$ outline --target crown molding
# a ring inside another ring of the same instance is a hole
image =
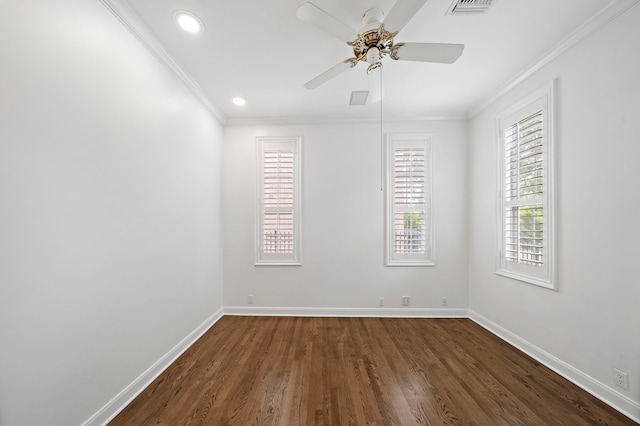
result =
[[[99,0],[138,40],[144,46],[158,59],[160,63],[193,93],[193,94],[221,125],[226,125],[227,118],[206,94],[193,78],[178,65],[167,51],[154,32],[142,19],[126,0]]]
[[[100,0],[111,13],[181,82],[187,87],[214,117],[224,126],[279,125],[330,124],[355,124],[380,123],[379,117],[290,117],[260,117],[234,118],[225,116],[193,78],[176,63],[155,34],[134,10],[126,0]],[[597,14],[543,56],[485,98],[465,115],[448,115],[393,117],[384,118],[384,122],[455,121],[465,121],[473,118],[510,91],[567,51],[580,43],[634,6],[639,4],[640,0],[613,0]]]
[[[599,12],[567,37],[547,53],[494,92],[488,96],[477,106],[470,111],[466,119],[472,119],[511,90],[567,51],[576,46],[599,30],[634,6],[639,4],[640,0],[613,0]]]
[[[334,124],[380,124],[380,117],[369,116],[371,117],[362,116],[358,117],[331,117],[327,117],[235,117],[227,117],[226,126],[230,126],[281,125],[311,125]],[[467,115],[434,115],[432,116],[405,116],[385,117],[382,121],[383,125],[391,123],[406,122],[445,121],[468,121]]]

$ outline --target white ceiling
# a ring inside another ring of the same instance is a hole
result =
[[[372,119],[380,115],[380,105],[348,106],[349,98],[352,90],[367,90],[366,65],[361,64],[314,90],[304,89],[303,84],[327,69],[352,56],[352,49],[345,43],[296,18],[296,10],[305,0],[128,0],[129,4],[180,68],[191,77],[228,120],[288,120]],[[613,2],[608,0],[497,0],[488,12],[479,16],[446,15],[452,0],[429,0],[396,38],[396,42],[436,42],[465,44],[465,49],[460,59],[452,65],[384,60],[384,115],[390,118],[444,117],[466,117],[507,84],[522,75]],[[395,0],[312,0],[316,5],[357,30],[364,10],[377,6],[387,13]],[[197,15],[205,24],[204,32],[195,35],[184,32],[175,24],[173,15],[176,10],[187,10]],[[240,108],[231,103],[234,96],[246,97],[247,105]]]

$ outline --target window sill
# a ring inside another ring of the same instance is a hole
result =
[[[421,267],[435,267],[436,263],[432,261],[400,261],[394,260],[396,261],[387,261],[386,266],[391,267],[408,267],[406,266],[413,267],[411,266],[416,267],[416,266]]]
[[[279,261],[256,261],[253,266],[302,266],[302,262],[300,261],[292,261],[290,262],[278,260]]]
[[[500,269],[494,273],[498,275],[508,278],[524,282],[555,291],[558,291],[557,286],[555,282],[531,276],[519,274],[508,270]]]

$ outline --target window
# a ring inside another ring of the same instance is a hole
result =
[[[433,239],[433,216],[431,204],[432,192],[432,156],[431,149],[432,135],[415,135],[400,134],[387,136],[386,221],[386,265],[391,266],[434,266]]]
[[[554,82],[502,114],[498,119],[499,170],[498,191],[499,208],[498,241],[498,274],[556,290],[554,277],[553,198],[553,106]]]
[[[300,137],[288,138],[272,138],[258,137],[257,141],[258,159],[258,183],[256,238],[256,265],[298,265],[302,264],[301,257],[300,170],[300,149],[301,141]]]

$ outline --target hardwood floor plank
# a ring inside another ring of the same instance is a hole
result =
[[[223,317],[112,421],[111,425],[455,425],[630,425],[632,421],[468,319],[320,318],[288,317]]]
[[[402,323],[402,328],[408,328],[411,332],[410,337],[403,339],[400,347],[403,354],[409,357],[410,364],[408,368],[415,375],[423,376],[425,381],[429,383],[436,400],[441,401],[441,406],[443,421],[449,421],[453,422],[460,421],[452,407],[465,406],[467,411],[473,413],[469,421],[476,424],[487,424],[489,419],[481,406],[469,394],[461,381],[451,379],[457,375],[455,371],[458,367],[453,358],[455,354],[442,340],[436,336],[438,329],[433,327],[436,323],[420,322],[424,325],[419,329],[413,327],[411,322]],[[399,334],[394,332],[394,336]]]
[[[604,423],[596,422],[591,413],[584,413],[584,407],[599,406],[604,407],[603,413],[611,411],[606,405],[594,397],[575,386],[567,386],[567,380],[485,330],[481,329],[465,335],[467,339],[463,338],[459,339],[462,343],[467,340],[476,339],[476,344],[485,345],[482,351],[478,352],[478,360],[492,359],[493,368],[502,368],[511,375],[500,375],[502,382],[520,398],[520,404],[527,405],[547,424],[617,424],[615,419],[605,415],[607,419]],[[550,399],[555,404],[549,404]]]
[[[473,400],[477,402],[485,414],[495,422],[512,425],[517,418],[516,424],[543,424],[542,420],[528,407],[522,404],[504,383],[495,377],[491,370],[485,365],[480,363],[477,358],[470,356],[469,352],[463,347],[465,340],[453,339],[448,331],[455,331],[456,321],[439,324],[433,324],[434,331],[425,341],[425,346],[443,345],[437,353],[444,354],[442,361]],[[499,395],[499,399],[492,396]]]

